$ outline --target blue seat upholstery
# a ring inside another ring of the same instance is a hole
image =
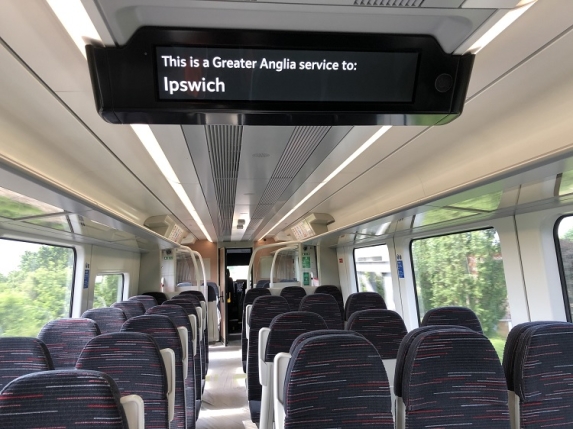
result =
[[[474,312],[470,309],[465,307],[448,306],[446,307],[442,307],[431,309],[425,313],[421,326],[438,325],[448,325],[463,326],[473,330],[479,333],[483,333],[480,321]]]
[[[345,306],[345,315],[344,313],[345,320],[349,320],[349,319],[354,312],[363,310],[372,309],[387,309],[386,304],[382,296],[375,292],[357,292],[359,293],[354,293],[348,296]]]
[[[278,296],[268,295],[270,296],[260,296],[254,300],[249,323],[249,335],[247,361],[247,394],[251,416],[251,420],[256,423],[259,421],[262,392],[262,388],[259,379],[258,352],[258,334],[260,329],[264,327],[269,327],[274,317],[289,311],[289,306],[285,298]]]
[[[287,286],[280,291],[280,296],[285,298],[289,305],[290,311],[298,311],[300,304],[301,300],[306,296],[306,292],[304,288],[300,286]]]
[[[11,381],[23,375],[31,373],[55,369],[48,349],[42,341],[33,337],[0,337],[0,391]]]
[[[285,408],[284,429],[314,428],[312,429],[374,427],[382,429],[393,429],[389,386],[382,361],[372,344],[361,336],[345,333],[334,335],[323,335],[307,338],[299,343],[291,352],[292,356],[287,369],[284,388]]]
[[[121,404],[119,391],[112,378],[102,372],[77,370],[60,370],[34,373],[22,376],[8,384],[0,395],[0,428],[35,429],[62,428],[71,429],[128,429],[127,420]]]
[[[152,336],[160,349],[171,348],[175,355],[175,410],[174,417],[170,429],[189,429],[195,427],[195,420],[187,421],[186,416],[185,388],[182,361],[183,354],[180,338],[176,327],[169,317],[160,315],[142,315],[127,320],[122,328],[122,332],[140,332]]]
[[[519,420],[521,429],[534,429],[552,427],[573,427],[573,367],[572,363],[573,349],[573,324],[561,322],[539,324],[531,327],[525,331],[517,348],[514,358],[513,388],[520,401],[519,409],[520,413]]]
[[[411,341],[405,356],[399,355],[398,360],[404,359],[401,386],[401,392],[404,405],[406,428],[411,429],[434,427],[467,427],[489,429],[509,429],[510,425],[507,390],[502,368],[495,350],[488,339],[481,334],[464,327],[425,327],[410,337]],[[398,377],[398,364],[396,377]]]
[[[188,315],[185,309],[180,306],[172,304],[165,304],[165,301],[162,305],[153,307],[145,313],[149,315],[161,315],[169,317],[176,326],[186,328],[188,333],[188,343],[187,347],[188,353],[188,375],[185,381],[187,411],[187,419],[197,420],[200,409],[201,401],[196,402],[196,394],[195,390],[196,384],[196,380],[195,371],[201,371],[200,367],[195,369],[195,361],[193,357],[193,333]]]
[[[41,330],[37,337],[46,345],[50,353],[55,369],[73,369],[81,352],[86,344],[94,337],[100,334],[98,326],[93,320],[84,318],[67,318],[54,320],[46,324]]]
[[[136,295],[129,298],[129,301],[137,301],[143,304],[144,307],[146,311],[150,308],[154,306],[158,305],[157,301],[154,297],[147,295]]]
[[[124,312],[119,308],[103,307],[88,310],[82,314],[82,318],[87,318],[95,321],[97,324],[101,334],[103,334],[120,331],[123,324],[127,319]]]
[[[271,295],[270,290],[261,288],[256,288],[247,290],[243,301],[242,312],[242,324],[241,339],[242,355],[241,353],[243,367],[243,371],[246,373],[247,350],[248,342],[246,334],[246,328],[247,324],[245,318],[245,309],[247,305],[252,305],[254,301],[257,297],[262,296]]]
[[[204,343],[197,338],[197,353],[194,354],[193,359],[195,377],[195,399],[199,404],[201,403],[202,383],[202,379],[206,372],[203,367],[202,354],[204,354]],[[166,300],[163,304],[168,305],[178,305],[184,309],[188,316],[191,315],[195,316],[195,319],[198,323],[199,319],[196,309],[196,305],[189,300],[185,299],[176,299]],[[198,411],[196,415],[198,416]],[[198,337],[199,333],[197,333]]]
[[[329,294],[312,294],[304,297],[301,302],[299,310],[317,313],[324,319],[329,329],[343,329],[344,323],[339,308],[338,304],[333,296]]]
[[[113,378],[122,396],[134,394],[140,396],[144,402],[145,420],[146,428],[169,428],[167,393],[168,383],[162,356],[157,344],[150,335],[137,332],[116,332],[101,335],[92,339],[85,347],[80,356],[76,365],[77,370],[90,370],[104,372]]]
[[[364,310],[353,313],[348,321],[346,329],[360,333],[374,345],[378,351],[382,359],[396,359],[401,342],[407,333],[407,330],[403,320],[399,314],[391,310],[386,310],[372,309],[370,310]]]
[[[341,291],[339,287],[334,285],[321,285],[316,288],[315,293],[322,293],[329,294],[335,297],[336,300],[339,305],[341,315],[344,315],[344,305],[343,296]]]
[[[127,319],[145,314],[145,307],[141,302],[137,301],[120,301],[122,302],[117,302],[111,305],[111,307],[121,309],[125,314]]]
[[[145,292],[141,295],[146,295],[154,297],[156,300],[158,305],[160,305],[169,298],[164,294],[166,293],[160,292]]]

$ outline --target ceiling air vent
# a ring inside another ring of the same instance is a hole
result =
[[[354,5],[359,6],[368,6],[391,7],[421,7],[424,1],[425,0],[354,0]]]

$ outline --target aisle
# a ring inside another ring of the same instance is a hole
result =
[[[256,425],[251,422],[246,393],[245,384],[246,374],[242,372],[241,357],[241,344],[239,340],[230,342],[228,348],[220,344],[210,346],[209,353],[209,370],[207,375],[202,407],[196,425],[196,429],[256,429]]]

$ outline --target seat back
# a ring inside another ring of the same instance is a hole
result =
[[[208,353],[209,351],[208,345],[209,341],[209,320],[210,316],[208,313],[208,303],[205,297],[201,291],[195,290],[188,290],[180,293],[181,296],[192,296],[196,298],[200,303],[202,310],[202,316],[203,320],[202,323],[203,331],[204,353],[202,357],[205,370],[205,374],[208,369],[209,355]]]
[[[155,341],[160,349],[172,349],[175,355],[175,404],[174,417],[172,423],[172,428],[183,429],[187,429],[184,375],[182,360],[183,352],[179,334],[176,326],[169,317],[161,315],[142,315],[127,320],[122,328],[122,332],[140,332],[150,335]]]
[[[302,300],[300,306],[300,311],[305,311],[317,313],[324,319],[329,329],[343,329],[344,324],[340,312],[338,304],[333,296],[329,294],[312,294],[310,295],[306,295]]]
[[[45,344],[39,339],[32,337],[0,337],[0,391],[11,381],[23,375],[36,372],[52,370],[54,369],[53,363],[49,352]]]
[[[289,311],[289,307],[285,298],[278,296],[269,295],[256,298],[253,303],[249,323],[249,336],[247,362],[247,395],[251,411],[251,420],[258,424],[260,411],[259,411],[262,394],[262,388],[259,379],[258,354],[258,338],[259,330],[264,327],[269,327],[275,316],[285,313]]]
[[[301,300],[306,296],[306,292],[304,288],[300,286],[287,286],[280,291],[280,296],[285,298],[289,305],[290,311],[298,311],[299,309]]]
[[[207,298],[208,314],[209,321],[208,322],[208,342],[215,342],[219,340],[220,314],[218,307],[219,288],[217,284],[213,282],[207,282],[208,290],[207,289],[208,294]]]
[[[405,425],[408,429],[427,428],[430,424],[434,427],[460,427],[469,425],[473,428],[496,429],[509,429],[510,425],[507,390],[502,368],[495,350],[489,340],[481,334],[464,327],[450,327],[441,329],[429,329],[418,333],[408,347],[403,368],[401,392],[404,405]]]
[[[93,320],[84,318],[68,318],[64,319],[57,319],[46,324],[41,330],[37,337],[46,345],[50,353],[55,369],[73,369],[81,352],[86,344],[94,337],[100,334],[98,326]]]
[[[145,423],[147,427],[167,428],[169,424],[168,399],[168,379],[160,350],[157,344],[150,335],[137,332],[115,332],[94,337],[85,347],[80,356],[76,365],[77,370],[90,370],[104,372],[113,378],[122,396],[135,394],[140,396],[144,402],[145,418]]]
[[[480,321],[474,312],[470,309],[465,307],[450,306],[431,309],[426,312],[422,321],[421,326],[438,325],[448,325],[463,326],[473,330],[479,333],[483,333]]]
[[[316,336],[307,338],[295,347],[287,369],[284,387],[285,412],[284,429],[313,428],[343,428],[375,427],[383,429],[393,429],[389,386],[382,361],[372,344],[362,337],[350,334]]]
[[[165,295],[165,293],[161,292],[144,292],[143,295],[151,296],[155,298],[158,305],[160,305],[169,298]]]
[[[381,295],[375,292],[357,292],[359,293],[354,293],[348,296],[345,306],[345,315],[344,313],[345,320],[348,320],[353,313],[357,311],[365,310],[370,309],[387,309],[385,302]]]
[[[573,324],[564,322],[538,324],[531,327],[524,332],[517,348],[514,358],[513,386],[516,394],[519,398],[519,427],[525,429],[533,429],[549,427],[573,427],[573,414],[570,409],[573,402],[573,368],[571,364],[573,353]]]
[[[249,289],[245,294],[243,301],[241,315],[242,313],[241,348],[242,346],[241,354],[243,367],[243,371],[246,372],[247,350],[248,341],[247,338],[247,329],[246,331],[247,322],[245,313],[245,309],[247,305],[252,305],[254,301],[257,297],[262,296],[271,295],[270,290],[259,288],[254,289]]]
[[[127,319],[145,314],[145,307],[141,302],[137,301],[120,301],[122,302],[117,302],[111,305],[111,307],[121,309],[125,314]]]
[[[0,427],[26,429],[39,428],[84,428],[129,429],[117,386],[110,376],[100,372],[79,370],[58,370],[29,374],[18,378],[5,387],[0,396]]]
[[[147,295],[136,295],[129,298],[129,301],[137,301],[143,304],[144,307],[146,311],[150,308],[154,306],[158,305],[157,301],[154,297]]]
[[[127,319],[124,312],[119,308],[103,307],[88,310],[82,314],[81,318],[87,318],[95,321],[97,324],[101,334],[103,334],[120,331],[123,324]]]
[[[341,315],[344,315],[344,302],[342,293],[339,287],[334,285],[321,285],[316,288],[314,293],[322,293],[329,294],[334,296],[339,306]]]
[[[310,331],[327,329],[326,323],[318,314],[309,312],[289,311],[291,312],[281,314],[275,317],[268,328],[261,328],[259,332],[259,380],[262,387],[259,429],[272,429],[274,419],[272,395],[272,374],[274,357],[281,352],[285,353],[289,351],[293,342],[299,335]]]

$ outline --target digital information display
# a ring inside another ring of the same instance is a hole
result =
[[[159,100],[212,101],[216,100],[237,101],[310,102],[341,102],[408,103],[413,101],[418,59],[418,52],[364,52],[262,49],[195,47],[156,47],[157,88]]]

